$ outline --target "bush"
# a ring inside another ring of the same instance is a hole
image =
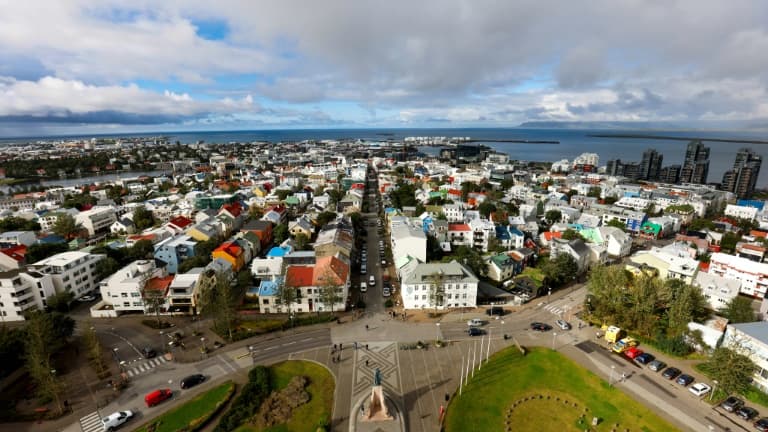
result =
[[[682,335],[673,337],[669,337],[662,333],[656,335],[655,341],[653,341],[653,345],[661,351],[668,354],[680,357],[684,357],[693,352],[692,348]]]
[[[170,322],[164,321],[160,321],[160,325],[158,325],[158,321],[154,319],[145,319],[141,321],[143,325],[144,325],[153,329],[165,329],[169,328],[173,326]]]
[[[387,299],[384,304],[384,305],[386,308],[390,308],[394,306],[392,299]]]
[[[237,428],[256,413],[263,401],[272,392],[269,369],[263,366],[257,366],[249,371],[248,376],[249,380],[242,389],[241,393],[234,401],[229,411],[224,414],[220,422],[213,431],[216,432],[229,432]]]

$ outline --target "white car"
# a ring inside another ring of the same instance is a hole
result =
[[[467,325],[471,327],[481,326],[483,325],[483,321],[479,319],[475,318],[476,319],[472,319],[467,322]]]
[[[556,323],[560,329],[565,330],[569,330],[571,329],[571,325],[567,322],[561,319],[557,319],[559,320],[556,320]]]
[[[365,282],[364,281],[360,283],[360,290],[363,294],[364,293],[367,291],[367,287]]]
[[[90,302],[95,300],[96,299],[95,296],[91,295],[85,295],[79,298],[78,297],[78,301],[83,302]]]
[[[689,388],[689,391],[695,395],[695,396],[700,397],[705,395],[710,392],[711,388],[708,384],[702,383],[700,382],[693,385]]]
[[[130,411],[120,411],[111,414],[108,416],[101,419],[103,425],[104,431],[111,431],[117,428],[132,418],[134,414]]]
[[[374,286],[376,285],[375,279],[374,275],[370,275],[368,284],[373,287]]]

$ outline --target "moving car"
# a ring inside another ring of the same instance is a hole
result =
[[[637,363],[645,365],[650,363],[654,361],[656,359],[655,358],[652,354],[648,353],[642,353],[634,358],[634,359]]]
[[[736,415],[740,417],[745,420],[751,420],[759,415],[758,411],[755,409],[751,407],[743,406],[736,411]]]
[[[148,408],[156,405],[172,397],[174,395],[170,389],[159,389],[148,393],[145,397],[145,402]]]
[[[704,396],[706,394],[711,390],[711,387],[707,384],[699,382],[693,385],[689,388],[689,391],[698,397]]]
[[[483,321],[479,319],[475,318],[476,319],[472,319],[467,322],[467,325],[473,327],[481,326],[483,325]]]
[[[531,329],[535,331],[546,332],[552,330],[552,326],[549,325],[544,323],[536,322],[532,322],[530,325]]]
[[[768,432],[768,418],[761,418],[761,419],[754,423],[755,429],[761,432]]]
[[[744,406],[744,401],[741,399],[734,396],[730,396],[719,405],[725,410],[729,412],[733,412]]]
[[[375,286],[376,284],[374,275],[370,275],[368,284],[370,285],[368,286]]]
[[[367,286],[365,282],[364,281],[360,283],[360,292],[365,293],[367,290]]]
[[[156,357],[157,353],[153,348],[149,347],[146,347],[142,349],[142,354],[145,359],[150,359]]]
[[[93,301],[97,298],[95,296],[91,295],[85,295],[79,298],[78,297],[78,301],[83,302],[88,302]]]
[[[206,377],[201,374],[195,374],[186,377],[181,380],[180,385],[181,389],[187,389],[195,386],[205,381]]]
[[[557,319],[559,320],[556,320],[556,323],[560,329],[565,330],[569,330],[571,329],[571,325],[567,322],[561,319]]]
[[[483,335],[484,333],[484,331],[476,327],[470,327],[467,332],[469,336],[476,336]]]
[[[102,424],[105,431],[112,431],[114,430],[132,418],[134,414],[132,411],[126,410],[128,411],[119,411],[111,414],[101,419]]]
[[[674,379],[681,374],[681,370],[677,368],[673,367],[668,367],[662,374],[663,377],[670,380]]]
[[[694,381],[693,377],[687,374],[681,374],[677,379],[676,383],[683,386],[687,386],[689,385]]]
[[[658,372],[664,369],[667,365],[665,362],[658,360],[653,360],[648,364],[649,369],[655,372]]]

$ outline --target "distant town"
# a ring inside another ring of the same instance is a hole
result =
[[[765,191],[755,190],[763,158],[748,147],[737,149],[732,167],[718,184],[707,183],[711,150],[698,139],[688,143],[682,165],[663,165],[664,155],[649,147],[639,161],[607,160],[592,152],[554,162],[514,160],[467,137],[410,137],[400,141],[325,140],[321,141],[182,144],[156,137],[142,138],[55,140],[0,146],[0,319],[14,328],[27,328],[45,312],[73,316],[91,354],[95,381],[110,384],[90,390],[98,408],[131,400],[122,390],[133,383],[166,381],[144,373],[167,363],[221,365],[213,375],[220,377],[274,355],[295,356],[296,327],[330,325],[331,336],[301,339],[302,350],[321,349],[334,369],[347,348],[366,349],[379,338],[364,339],[386,321],[392,333],[382,340],[413,341],[416,349],[432,342],[481,340],[480,361],[506,344],[552,346],[600,342],[634,366],[667,359],[662,368],[691,353],[711,360],[722,349],[748,353],[741,378],[726,374],[735,364],[717,360],[719,367],[685,371],[709,382],[694,395],[705,398],[716,392],[768,391],[768,338],[763,320],[768,316],[768,210]],[[71,402],[82,396],[45,374],[31,376],[50,399],[49,410],[66,412]],[[697,418],[712,410],[697,399],[682,404],[663,394],[658,397]],[[260,335],[291,330],[281,345],[258,346]],[[5,353],[4,377],[24,364],[24,357]],[[128,421],[128,415],[92,420],[99,428]],[[356,357],[359,363],[395,361],[388,357]],[[167,398],[161,391],[145,401],[148,407]],[[344,401],[349,407],[365,389],[355,389]],[[444,390],[446,401],[463,384],[463,380]],[[417,416],[411,416],[406,429],[421,430]],[[39,352],[52,370],[54,352]],[[434,154],[422,153],[420,146],[440,146]],[[356,429],[365,430],[365,406]],[[637,349],[639,339],[656,355]],[[610,382],[620,382],[609,365]],[[89,419],[75,422],[86,431]]]

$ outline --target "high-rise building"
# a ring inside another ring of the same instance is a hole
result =
[[[662,169],[663,154],[658,153],[655,149],[648,149],[643,152],[642,159],[640,163],[640,178],[648,180],[658,180]]]
[[[661,169],[658,181],[665,183],[674,184],[679,183],[680,177],[681,165],[671,165]]]
[[[689,143],[686,151],[684,163],[681,170],[680,177],[680,182],[684,183],[705,184],[708,176],[710,149],[702,144],[700,140],[694,140]]]
[[[739,198],[750,198],[754,192],[761,165],[762,157],[749,148],[742,148],[738,150],[732,170],[727,171],[724,175],[721,187],[724,190],[732,192]]]

